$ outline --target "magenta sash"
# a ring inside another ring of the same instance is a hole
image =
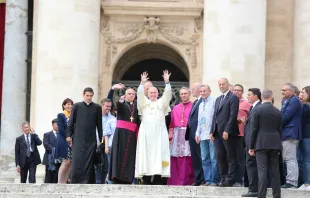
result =
[[[122,120],[117,120],[116,127],[119,128],[126,129],[132,131],[136,133],[136,138],[138,138],[138,125],[134,123]]]
[[[133,132],[137,132],[138,131],[138,127],[137,124],[130,122],[122,120],[117,120],[116,126],[117,128],[121,128],[133,131]]]

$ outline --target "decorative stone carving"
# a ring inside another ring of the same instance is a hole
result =
[[[132,41],[139,37],[144,30],[145,28],[147,32],[147,35],[148,43],[156,43],[157,36],[156,34],[158,29],[164,37],[170,41],[174,43],[181,44],[190,44],[191,42],[178,37],[183,36],[185,29],[183,26],[179,25],[174,25],[170,26],[166,25],[160,25],[160,19],[159,17],[155,17],[151,16],[153,17],[145,17],[144,20],[144,24],[136,23],[126,24],[125,26],[118,29],[125,37],[121,38],[114,39],[112,43],[123,43]]]
[[[158,17],[146,17],[144,18],[145,24],[144,26],[147,32],[148,38],[148,43],[156,43],[156,32],[159,28],[159,26],[160,18]]]
[[[160,26],[161,30],[162,31],[166,33],[171,34],[178,36],[182,36],[185,30],[185,28],[184,27],[180,25],[174,26],[164,26],[162,25]]]
[[[162,34],[165,38],[174,43],[181,44],[188,44],[192,42],[188,41],[187,41],[183,39],[177,37],[169,33],[161,28],[160,29]]]
[[[186,52],[189,56],[191,64],[191,65],[194,69],[197,65],[196,49],[197,44],[198,45],[195,39],[192,39],[192,42],[189,48],[185,50],[187,51]]]
[[[103,73],[101,73],[98,78],[98,95],[102,96],[101,95],[102,93],[101,89],[102,90],[104,85],[102,81],[103,81],[103,75],[104,77]]]
[[[194,22],[195,25],[194,30],[196,33],[203,32],[203,17],[199,16],[201,17],[196,17],[194,20],[195,24]]]
[[[101,11],[101,17],[100,28],[100,32],[103,33],[109,31],[110,23],[110,17],[108,15],[104,15],[103,11],[102,13]]]
[[[112,54],[114,57],[117,52],[117,48],[114,44],[112,47]]]
[[[196,3],[201,4],[205,3],[204,2],[204,0],[196,0]]]
[[[119,31],[121,31],[123,35],[127,36],[131,33],[133,34],[139,31],[139,26],[141,26],[141,24],[133,23],[129,23],[131,24],[126,24],[125,27],[123,27],[119,28]]]
[[[131,24],[133,25],[126,26],[122,28],[118,29],[126,36],[122,38],[120,38],[113,40],[113,42],[118,43],[123,43],[132,41],[139,37],[141,33],[142,33],[144,29],[144,25],[142,24]]]
[[[106,67],[109,67],[111,64],[112,48],[112,42],[111,38],[108,38],[106,41],[107,47],[106,58],[105,63]]]

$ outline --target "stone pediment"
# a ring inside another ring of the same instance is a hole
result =
[[[200,1],[194,0],[190,1],[186,0],[121,0],[117,1],[107,0],[102,0],[101,6],[104,10],[105,14],[110,15],[147,15],[151,12],[153,15],[162,16],[193,16],[197,17],[200,16],[203,9],[203,5]]]

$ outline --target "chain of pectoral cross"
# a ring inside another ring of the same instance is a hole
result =
[[[134,113],[134,103],[131,105],[130,105],[126,102],[125,102],[128,107],[131,114],[130,118],[129,118],[132,123],[134,119],[133,115]],[[132,105],[132,109],[131,107]]]
[[[182,118],[180,122],[183,124],[184,124],[184,116],[185,106],[186,105],[182,104]]]

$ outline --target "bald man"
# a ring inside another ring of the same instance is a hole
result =
[[[198,186],[202,184],[204,184],[204,179],[202,165],[201,155],[200,148],[200,144],[197,144],[196,139],[196,134],[198,123],[198,118],[199,106],[202,101],[201,97],[200,96],[201,83],[194,83],[191,88],[193,97],[197,98],[194,102],[189,117],[189,119],[186,130],[185,139],[189,141],[191,153],[192,164],[194,171],[194,182],[191,186]]]
[[[200,93],[201,83],[197,82],[195,83],[194,83],[191,89],[192,95],[192,96],[196,98],[200,97]]]
[[[236,180],[237,166],[237,146],[236,148],[239,132],[237,119],[239,108],[239,101],[238,97],[229,90],[230,84],[226,78],[221,78],[218,82],[219,89],[223,94],[216,99],[215,110],[213,118],[210,136],[210,140],[214,142],[215,150],[220,172],[221,181],[220,184],[221,187],[231,187]]]

